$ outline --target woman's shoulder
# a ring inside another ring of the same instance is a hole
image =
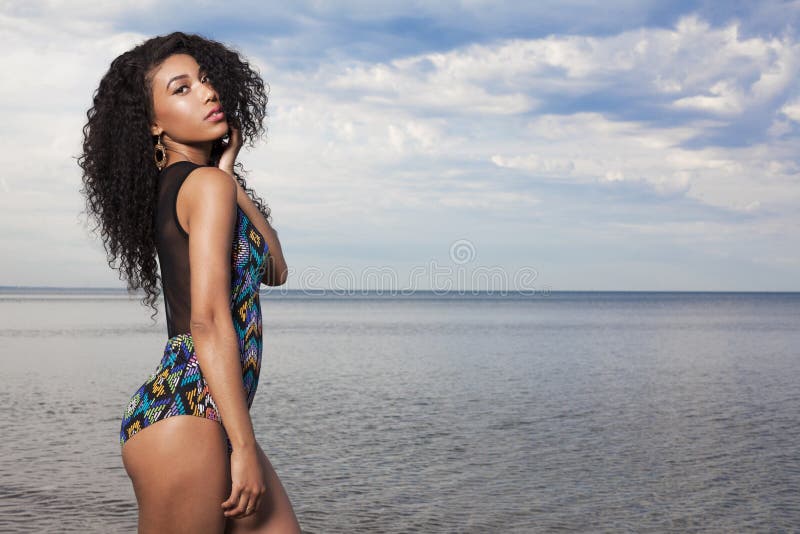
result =
[[[235,198],[236,194],[236,182],[229,174],[215,166],[193,164],[193,168],[190,169],[183,181],[182,188],[186,189],[190,196],[200,196],[208,201],[212,201],[220,196],[227,197],[231,195]]]
[[[236,181],[227,173],[217,167],[200,165],[195,165],[183,180],[176,203],[180,205],[177,209],[188,214],[187,220],[191,221],[193,214],[214,212],[219,215],[229,214],[236,211],[237,201],[237,194]]]

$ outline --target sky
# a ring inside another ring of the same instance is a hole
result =
[[[150,37],[178,30],[204,35],[237,49],[259,72],[269,87],[265,138],[239,152],[250,186],[268,204],[290,271],[287,289],[491,291],[520,290],[532,293],[564,290],[677,291],[800,291],[800,33],[800,1],[721,2],[703,1],[372,2],[178,2],[0,1],[2,148],[4,166],[0,174],[0,285],[125,288],[117,270],[109,268],[100,239],[89,231],[78,164],[84,122],[95,88],[115,57]]]

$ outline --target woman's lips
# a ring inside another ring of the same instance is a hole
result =
[[[225,117],[224,112],[220,110],[219,112],[213,113],[206,118],[205,120],[216,122],[221,120]]]

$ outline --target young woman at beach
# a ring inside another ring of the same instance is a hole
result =
[[[233,167],[243,142],[262,135],[267,99],[262,79],[237,52],[202,36],[177,32],[145,41],[114,59],[95,93],[84,131],[83,153],[79,159],[88,209],[100,226],[110,263],[119,256],[129,289],[144,288],[145,300],[157,313],[158,279],[163,289],[169,337],[160,363],[122,409],[120,437],[122,460],[138,501],[140,533],[190,532],[194,533],[301,532],[286,490],[255,437],[249,411],[258,382],[263,347],[259,286],[285,284],[287,269],[276,231],[270,226],[270,212]]]

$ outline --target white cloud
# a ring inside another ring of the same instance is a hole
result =
[[[673,105],[678,108],[691,108],[710,112],[722,115],[735,115],[741,113],[744,107],[744,95],[729,81],[722,81],[718,82],[708,89],[711,96],[701,95],[681,98],[675,101]]]
[[[793,121],[800,122],[800,97],[784,105],[780,110],[780,112]]]
[[[739,24],[735,22],[723,28],[714,28],[696,16],[688,16],[681,19],[674,29],[637,29],[606,37],[578,36],[550,36],[546,38],[501,40],[493,43],[468,45],[448,52],[427,53],[376,64],[357,64],[339,72],[323,68],[328,88],[351,91],[366,101],[393,106],[425,107],[467,114],[483,113],[515,114],[537,110],[546,111],[547,101],[562,96],[591,95],[594,91],[619,88],[620,92],[631,93],[657,101],[665,95],[675,96],[663,104],[680,109],[691,109],[725,117],[733,116],[781,96],[797,77],[800,46],[789,37],[767,39],[759,37],[744,39],[739,36]]]
[[[499,167],[522,169],[541,175],[545,175],[559,177],[565,177],[571,174],[575,167],[574,161],[567,159],[546,158],[536,154],[527,154],[529,155],[507,157],[496,155],[491,156],[490,160]]]
[[[447,110],[458,113],[480,113],[510,115],[525,112],[535,108],[536,100],[522,93],[506,94],[493,94],[479,84],[460,76],[461,72],[439,68],[440,55],[432,55],[425,58],[436,68],[426,75],[427,68],[418,66],[424,62],[417,59],[393,61],[391,65],[380,64],[371,66],[347,67],[342,73],[333,73],[326,85],[330,88],[342,91],[357,89],[364,101],[389,107],[428,108],[440,111]]]

